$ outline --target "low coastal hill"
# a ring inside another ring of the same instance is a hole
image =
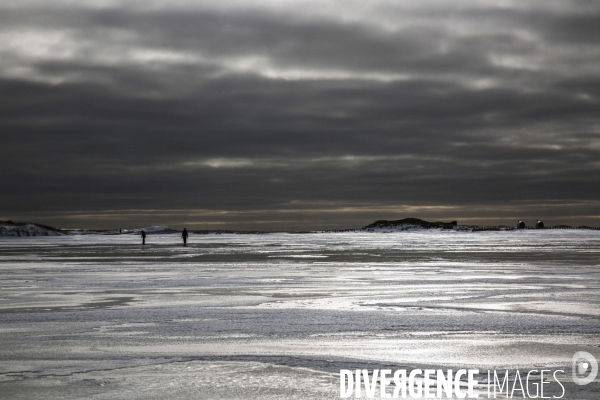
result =
[[[0,236],[61,236],[66,234],[57,229],[49,226],[33,223],[25,223],[15,222],[8,220],[10,221],[0,221]]]
[[[432,222],[426,221],[416,218],[405,218],[405,219],[389,221],[390,220],[378,220],[360,229],[364,231],[402,231],[420,229],[452,229],[457,226],[457,221],[447,222]]]
[[[179,233],[179,231],[172,229],[167,226],[151,226],[143,228],[127,229],[96,230],[76,229],[59,229],[49,226],[36,223],[24,222],[16,222],[10,221],[0,221],[0,237],[17,237],[40,236],[86,235],[91,234],[113,235],[118,234],[140,234],[143,229],[146,234],[158,234]]]
[[[483,231],[498,231],[525,230],[535,229],[538,230],[574,229],[581,230],[600,230],[600,227],[580,226],[574,227],[566,225],[559,225],[548,227],[544,227],[543,223],[536,226],[524,226],[520,228],[516,226],[507,226],[501,225],[497,226],[477,225],[458,225],[457,221],[445,222],[432,222],[426,221],[416,218],[407,218],[399,220],[378,220],[361,228],[360,231],[377,232],[388,232],[433,229],[450,229],[455,230],[476,232]]]

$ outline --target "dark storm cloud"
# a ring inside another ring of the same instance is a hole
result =
[[[0,130],[2,137],[0,218],[34,218],[59,225],[113,226],[117,223],[188,223],[197,227],[268,228],[353,227],[377,218],[400,218],[406,215],[510,224],[514,218],[547,218],[558,222],[598,224],[600,185],[600,119],[598,115],[600,78],[600,6],[595,2],[427,1],[414,6],[401,2],[379,2],[367,7],[358,3],[256,3],[250,8],[241,3],[148,3],[147,7],[116,2],[28,2],[0,5]]]

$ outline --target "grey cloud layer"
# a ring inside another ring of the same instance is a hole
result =
[[[0,199],[0,218],[34,214],[59,225],[63,219],[100,226],[100,210],[139,210],[116,214],[139,222],[143,209],[152,210],[159,222],[203,225],[189,213],[161,213],[155,210],[216,210],[234,215],[246,229],[256,222],[262,228],[342,227],[374,216],[369,210],[411,210],[405,207],[437,207],[439,217],[478,219],[482,222],[517,216],[537,218],[545,215],[528,215],[537,207],[558,222],[589,223],[599,215],[600,181],[600,45],[600,7],[596,1],[547,2],[427,2],[414,6],[408,2],[352,3],[257,3],[251,8],[231,1],[220,4],[150,2],[146,9],[136,3],[104,3],[32,2],[0,4],[0,129],[2,140],[0,177],[7,194]],[[265,221],[260,212],[288,209],[280,219]],[[209,220],[236,228],[236,219]],[[323,203],[333,211],[329,220],[323,216]],[[498,206],[513,201],[510,215]],[[319,212],[311,212],[311,204],[319,204]],[[350,214],[339,218],[340,206]]]

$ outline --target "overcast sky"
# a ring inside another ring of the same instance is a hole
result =
[[[513,225],[522,218],[530,225],[541,218],[548,224],[600,225],[600,0],[536,0],[303,1],[77,0],[0,0],[0,218],[45,223],[60,227],[120,228],[162,224],[199,229],[313,229],[361,227],[375,220],[415,217],[431,220]]]

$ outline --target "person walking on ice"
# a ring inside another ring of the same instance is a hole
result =
[[[182,235],[184,246],[188,245],[187,244],[188,233],[185,227],[182,232]]]
[[[145,242],[146,234],[144,230],[142,230],[141,232],[142,242],[143,240],[142,245],[145,245]]]

